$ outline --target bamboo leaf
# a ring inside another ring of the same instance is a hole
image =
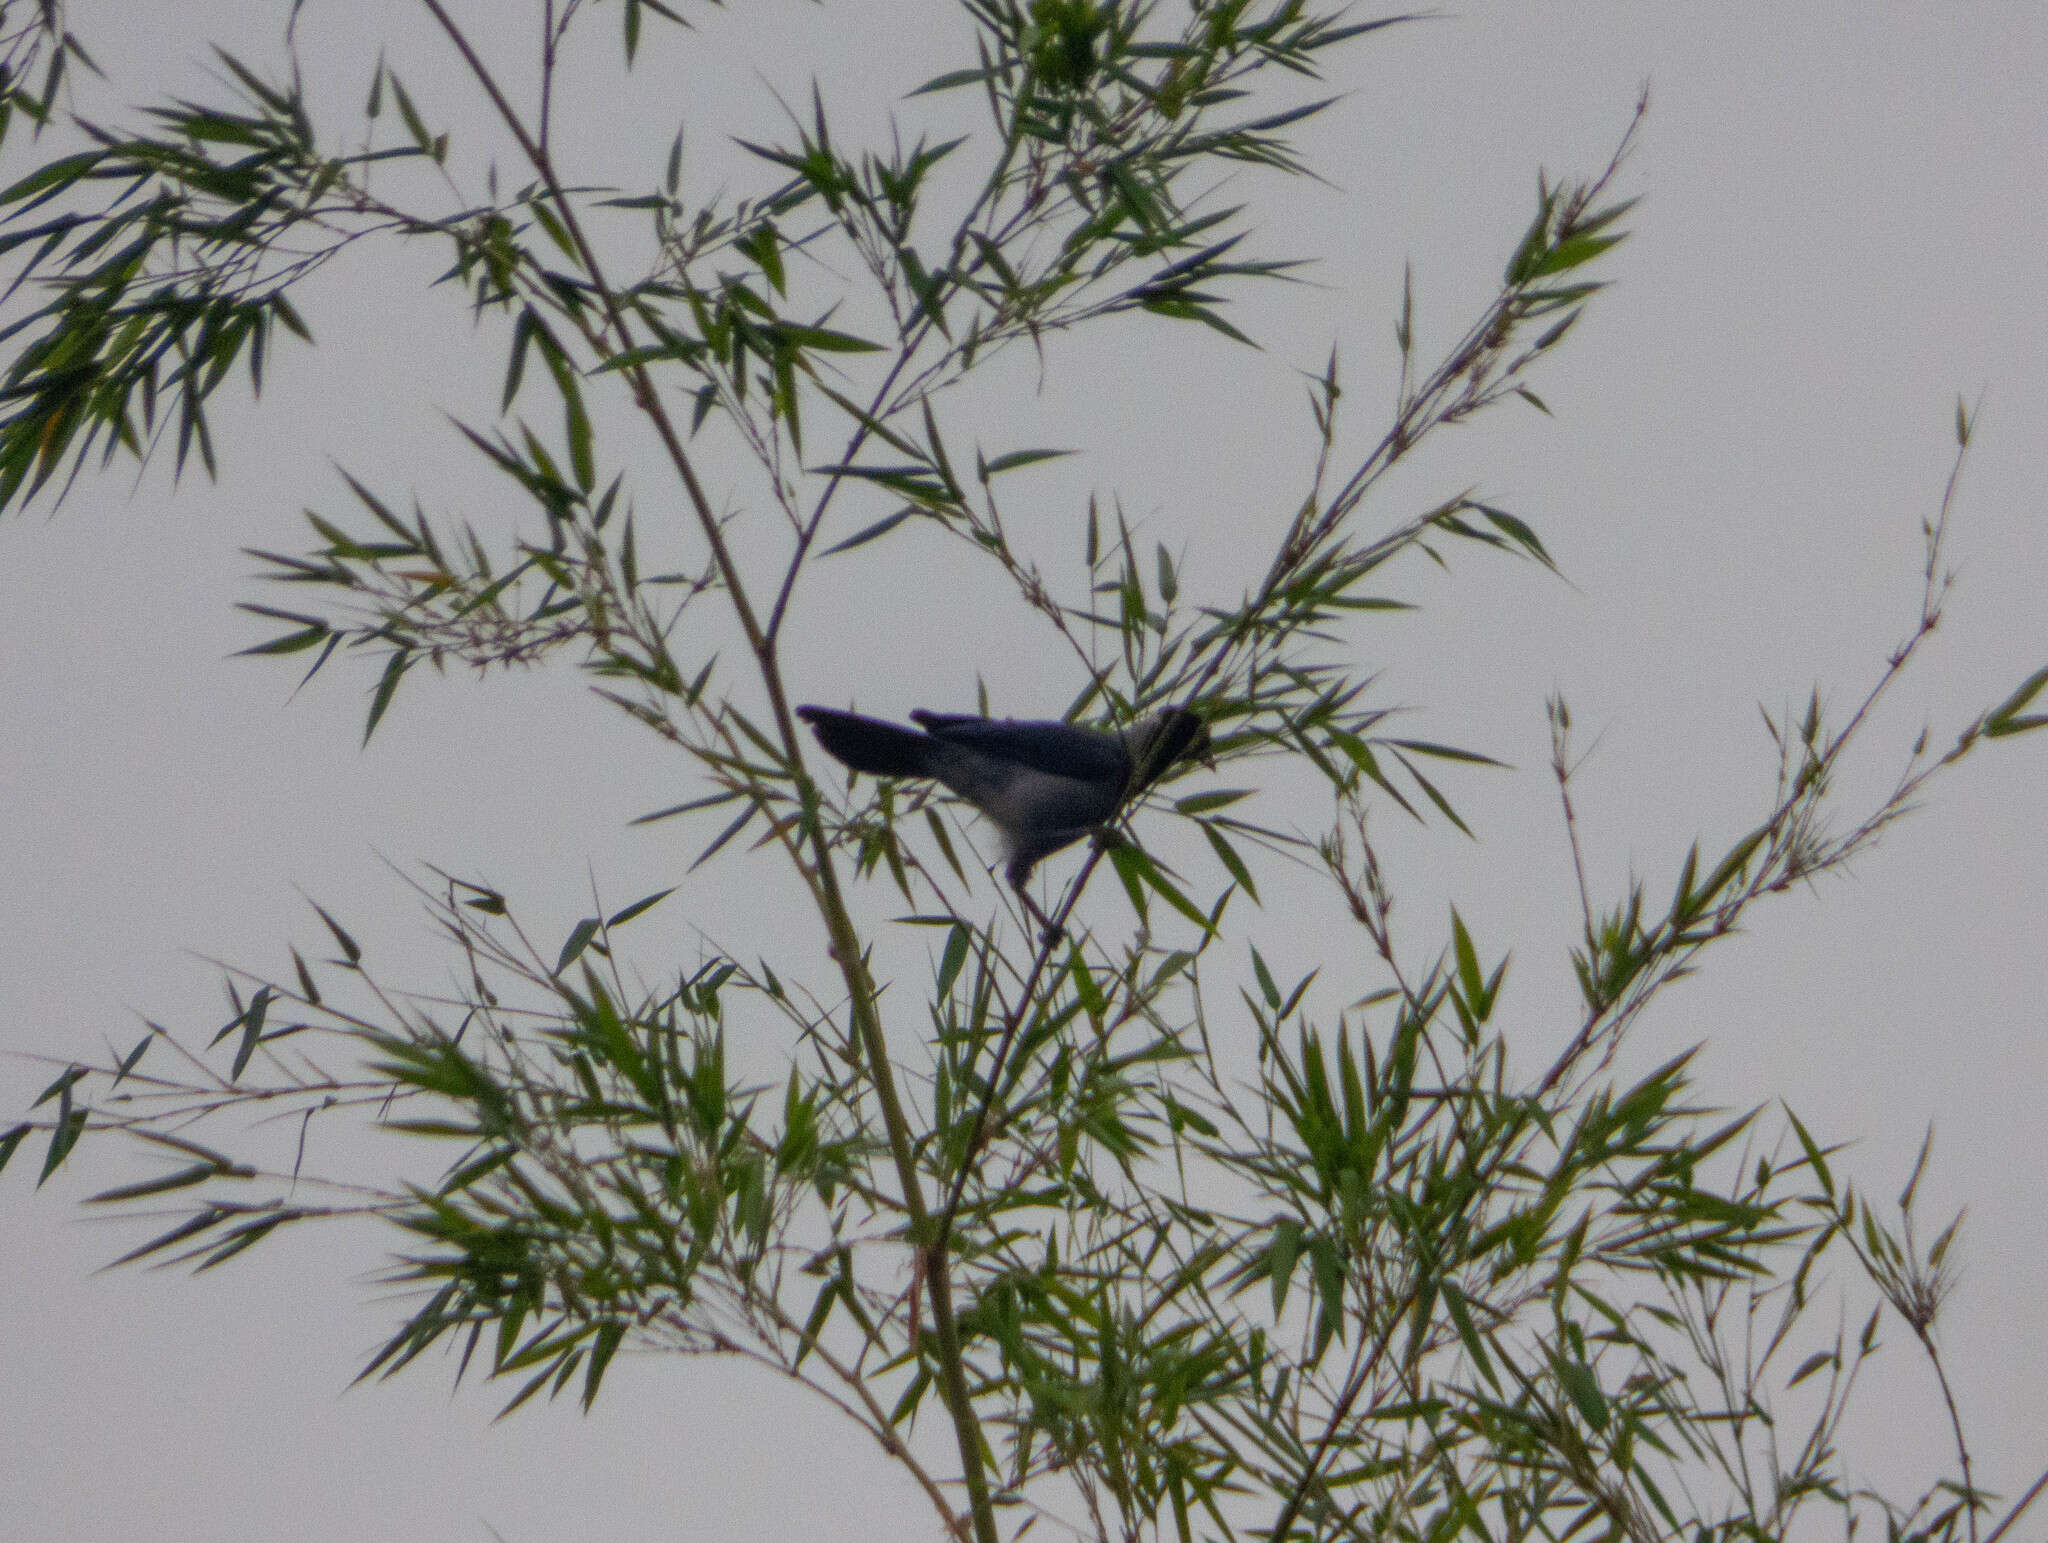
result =
[[[559,976],[566,967],[580,956],[599,931],[600,921],[596,918],[584,918],[575,925],[565,942],[551,974]]]
[[[645,897],[612,914],[604,923],[607,928],[620,926],[647,911],[675,892],[673,886]]]

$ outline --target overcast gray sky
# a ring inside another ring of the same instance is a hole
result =
[[[1150,321],[1006,366],[976,408],[1015,442],[1084,449],[1028,485],[1056,551],[1099,493],[1193,556],[1191,583],[1233,587],[1234,534],[1298,493],[1308,430],[1299,375],[1339,345],[1365,430],[1386,398],[1403,262],[1413,260],[1422,351],[1443,347],[1484,302],[1532,205],[1536,176],[1597,170],[1647,81],[1654,103],[1621,191],[1644,196],[1599,302],[1536,384],[1556,416],[1508,415],[1452,438],[1399,492],[1420,501],[1471,485],[1535,522],[1571,582],[1474,554],[1400,576],[1420,611],[1360,636],[1421,733],[1496,753],[1519,770],[1460,784],[1479,840],[1389,832],[1418,939],[1453,900],[1494,953],[1512,944],[1531,1037],[1555,1034],[1573,892],[1545,761],[1543,698],[1562,690],[1596,750],[1579,792],[1596,888],[1667,884],[1691,839],[1730,840],[1765,806],[1774,766],[1756,706],[1859,695],[1916,614],[1920,534],[1950,468],[1955,395],[1984,401],[1952,540],[1960,583],[1939,637],[1894,698],[1864,785],[1882,785],[1924,721],[1941,737],[2048,660],[2048,97],[2048,13],[2035,6],[1474,4],[1354,46],[1332,78],[1348,94],[1303,141],[1331,187],[1242,182],[1272,210],[1267,250],[1317,257],[1312,284],[1262,293],[1238,314],[1264,352]],[[322,348],[281,352],[260,408],[222,411],[220,482],[116,472],[0,528],[0,1049],[61,1057],[135,1039],[139,1014],[196,1031],[223,1018],[209,956],[286,969],[286,943],[318,944],[305,892],[426,982],[446,972],[387,857],[491,878],[554,924],[675,882],[695,847],[625,822],[691,792],[685,772],[562,671],[485,683],[423,681],[359,753],[365,679],[338,666],[294,698],[291,666],[225,657],[264,635],[231,607],[258,594],[240,547],[297,548],[302,507],[342,508],[336,462],[433,503],[490,497],[439,410],[488,412],[498,383],[454,296],[416,293],[432,263],[340,263],[308,302]],[[766,1381],[698,1362],[622,1362],[589,1419],[565,1403],[492,1426],[496,1389],[450,1395],[439,1370],[345,1392],[395,1318],[371,1285],[382,1239],[365,1229],[287,1237],[209,1277],[94,1271],[133,1237],[81,1219],[75,1200],[111,1180],[92,1168],[31,1192],[28,1151],[0,1183],[0,1539],[442,1538],[896,1537],[924,1505],[851,1430]],[[1644,1027],[1646,1055],[1705,1041],[1703,1092],[1732,1106],[1785,1097],[1875,1194],[1895,1193],[1930,1121],[1938,1128],[1927,1214],[1970,1206],[1965,1279],[1942,1335],[1986,1484],[2014,1492],[2048,1465],[2048,1127],[2048,744],[2026,740],[1977,757],[1847,880],[1782,900]],[[959,58],[966,28],[948,5],[740,0],[679,41],[654,32],[641,70],[570,141],[574,180],[652,181],[686,109],[697,193],[745,173],[722,136],[768,137],[816,77],[846,139],[954,108],[899,96]],[[807,697],[885,710],[969,706],[981,678],[1006,712],[1056,711],[1075,684],[984,579],[903,568],[900,553],[822,591],[790,665]],[[85,89],[93,112],[208,90],[209,42],[275,64],[284,4],[76,2],[71,17],[111,79]],[[433,118],[477,122],[450,58],[404,5],[309,2],[299,26],[313,93],[337,127],[359,109],[380,44]],[[1938,1428],[1890,1422],[1892,1392],[1925,1406],[1924,1369],[1894,1344],[1890,1382],[1854,1429],[1873,1478],[1911,1466]],[[649,946],[773,923],[725,865],[687,882]],[[1269,911],[1246,921],[1261,946],[1312,964],[1316,947]],[[0,1126],[51,1074],[0,1060]]]

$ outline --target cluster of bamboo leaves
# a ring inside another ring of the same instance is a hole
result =
[[[1492,302],[1431,364],[1418,348],[1411,288],[1395,327],[1401,387],[1386,429],[1360,440],[1332,357],[1309,395],[1320,450],[1233,603],[1190,599],[1181,560],[1091,508],[1075,562],[1048,575],[1006,533],[1005,481],[1062,451],[965,443],[945,427],[947,394],[997,352],[1123,314],[1239,334],[1228,299],[1291,269],[1215,191],[1234,168],[1300,173],[1290,131],[1328,101],[1287,95],[1339,46],[1391,25],[1298,1],[963,0],[976,54],[918,94],[978,99],[985,132],[867,149],[836,139],[821,92],[778,142],[749,145],[761,186],[711,201],[687,193],[682,133],[651,187],[589,189],[554,158],[554,69],[590,5],[541,5],[541,106],[517,104],[438,0],[423,0],[498,126],[486,170],[382,60],[367,91],[363,148],[330,150],[299,85],[222,54],[224,101],[157,108],[141,130],[98,127],[0,190],[0,246],[28,303],[5,329],[0,501],[20,505],[119,455],[217,458],[207,404],[241,370],[259,388],[278,329],[311,342],[292,290],[346,245],[428,241],[446,254],[443,282],[504,344],[500,413],[459,433],[522,500],[523,519],[483,526],[348,481],[350,512],[312,515],[307,549],[256,554],[291,602],[246,607],[284,628],[249,652],[372,662],[367,738],[417,664],[510,667],[568,652],[599,692],[690,760],[705,791],[646,818],[702,824],[701,864],[745,836],[817,910],[828,950],[651,966],[625,952],[629,926],[676,892],[597,909],[557,943],[530,938],[505,894],[443,873],[419,890],[468,983],[452,996],[412,994],[380,978],[338,919],[284,980],[230,972],[231,1016],[203,1047],[157,1029],[103,1066],[69,1065],[0,1145],[0,1164],[40,1132],[45,1179],[92,1133],[130,1137],[173,1165],[97,1199],[189,1209],[127,1256],[215,1267],[288,1223],[370,1212],[401,1232],[392,1273],[415,1306],[364,1373],[391,1376],[437,1346],[512,1382],[507,1407],[570,1390],[589,1405],[620,1349],[738,1355],[804,1383],[874,1435],[931,1498],[935,1528],[986,1542],[1044,1520],[1096,1536],[1780,1538],[1805,1506],[1880,1511],[1894,1536],[1974,1539],[1984,1511],[1958,1423],[1959,1480],[1903,1501],[1850,1488],[1833,1439],[1879,1323],[1849,1342],[1813,1327],[1814,1290],[1843,1248],[1928,1348],[1952,1231],[1926,1251],[1884,1225],[1795,1121],[1783,1139],[1691,1100],[1685,1057],[1623,1082],[1611,1058],[1634,1017],[1766,897],[1849,859],[1976,743],[2038,727],[2046,670],[1832,835],[1833,771],[1867,719],[1782,727],[1786,774],[1753,831],[1717,856],[1691,855],[1661,916],[1640,889],[1605,909],[1581,888],[1583,1013],[1549,1066],[1522,1065],[1503,1025],[1507,971],[1460,920],[1420,958],[1396,944],[1369,818],[1460,819],[1440,772],[1487,756],[1393,731],[1356,659],[1398,557],[1466,541],[1550,563],[1525,521],[1467,492],[1403,515],[1375,501],[1387,472],[1438,429],[1537,395],[1529,378],[1600,286],[1593,267],[1623,236],[1615,170],[1540,191]],[[1327,790],[1328,835],[1247,817],[1248,786],[1155,794],[1145,818],[1187,821],[1215,866],[1177,872],[1121,831],[1085,858],[1044,935],[992,901],[968,822],[930,791],[823,776],[794,724],[778,645],[814,568],[926,521],[1002,572],[1076,665],[1068,716],[1116,725],[1167,703],[1197,707],[1228,773],[1298,763]],[[201,1126],[284,1108],[311,1126],[351,1111],[453,1152],[436,1181],[412,1187],[239,1160]],[[1360,930],[1360,972],[1288,974],[1234,930],[1278,864],[1306,865]],[[884,975],[847,886],[869,874],[897,891],[931,976]],[[47,121],[61,75],[21,96],[24,57],[83,58],[74,40],[7,18],[8,107]],[[725,1053],[734,1024],[789,1046],[784,1079],[747,1083]],[[1081,925],[1079,894],[1106,856],[1137,926]],[[1920,621],[1870,696],[1885,690],[1939,617],[1942,508]],[[718,607],[725,652],[680,652],[679,621]],[[626,66],[669,6],[625,0]],[[641,271],[609,266],[615,229],[652,239]],[[634,481],[627,451],[651,444],[673,482]],[[1557,774],[1569,815],[1569,711],[1557,703]],[[1781,1392],[1807,1421],[1803,1441],[1768,1413]]]

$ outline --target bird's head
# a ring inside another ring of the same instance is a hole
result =
[[[1128,742],[1132,768],[1130,793],[1140,793],[1185,759],[1209,760],[1212,741],[1206,720],[1190,708],[1169,708],[1131,730]]]

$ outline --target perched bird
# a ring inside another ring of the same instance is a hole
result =
[[[1122,732],[1105,732],[1061,722],[1015,720],[913,711],[914,728],[847,712],[807,704],[796,709],[831,755],[853,770],[878,776],[933,779],[974,807],[1000,831],[1007,857],[1005,876],[1032,913],[1045,920],[1023,887],[1033,866],[1045,857],[1104,828],[1122,806],[1183,759],[1206,755],[1211,740],[1204,719],[1188,708],[1171,708]]]

